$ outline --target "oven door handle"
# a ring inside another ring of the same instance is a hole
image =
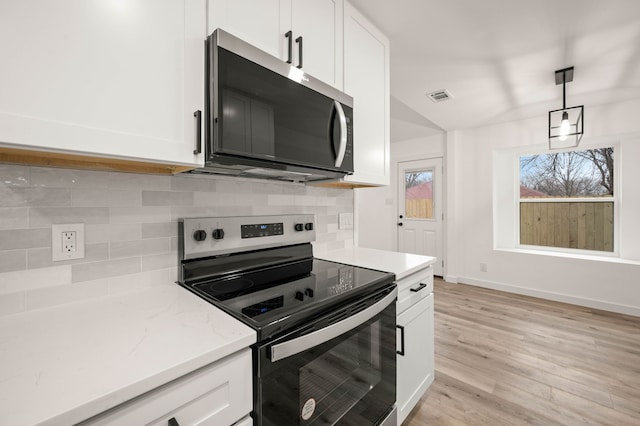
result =
[[[296,354],[300,353],[333,339],[359,326],[374,317],[381,312],[397,298],[397,288],[394,288],[392,292],[375,304],[364,310],[337,323],[308,334],[282,343],[276,344],[271,347],[271,361],[275,362]]]

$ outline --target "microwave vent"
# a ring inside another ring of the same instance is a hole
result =
[[[448,100],[452,98],[452,95],[445,89],[441,89],[443,90],[438,90],[427,94],[427,97],[433,101],[434,102],[440,102]]]

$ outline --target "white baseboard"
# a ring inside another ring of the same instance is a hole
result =
[[[445,282],[450,283],[454,283],[454,284],[458,283],[458,278],[457,276],[449,275],[445,275],[444,278]]]
[[[560,302],[572,304],[591,308],[613,312],[640,317],[640,307],[613,303],[563,294],[544,291],[502,283],[465,277],[454,277],[457,281],[449,281],[449,276],[445,281],[473,285],[475,286],[535,297]]]

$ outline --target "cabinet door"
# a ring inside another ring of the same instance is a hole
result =
[[[122,404],[106,412],[80,423],[78,426],[127,426],[134,425],[163,426],[170,425],[170,419],[174,419],[179,425],[204,426],[230,425],[242,419],[244,423],[253,406],[252,391],[252,362],[250,349],[245,349],[239,352],[148,392],[131,401]]]
[[[127,1],[43,0],[8,0],[0,2],[0,55],[3,61],[0,74],[0,139],[6,146],[116,158],[123,158],[174,164],[199,165],[203,163],[203,155],[194,155],[196,132],[195,111],[204,109],[204,40],[206,33],[205,0],[131,0]]]
[[[342,39],[343,5],[342,0],[291,0],[291,27],[294,38],[293,49],[294,65],[298,66],[301,61],[304,71],[330,85],[342,89]],[[299,55],[300,51],[298,42],[294,41],[301,37],[302,45],[302,59]],[[283,27],[283,34],[287,31]]]
[[[389,43],[387,38],[374,27],[356,10],[349,4],[345,2],[344,31],[344,91],[354,98],[354,174],[345,178],[347,182],[375,185],[388,185],[390,181],[390,162],[389,75]]]
[[[404,350],[404,354],[397,354],[397,392],[398,424],[401,424],[434,380],[434,328],[433,293],[402,313],[397,318],[398,331],[397,340],[398,351]],[[400,327],[404,327],[404,331],[400,333]]]
[[[289,4],[291,0],[209,0],[208,19],[209,33],[213,32],[216,28],[221,28],[239,38],[279,58],[286,58],[284,33],[290,29],[291,20]],[[282,34],[281,28],[287,28]]]
[[[342,88],[342,30],[343,0],[209,0],[209,33],[213,32],[216,28],[222,28],[228,32],[284,61],[289,60],[289,41],[284,35],[291,30],[291,60],[293,66],[298,66],[302,58],[303,69],[308,73],[335,87]],[[303,47],[296,41],[299,37]]]

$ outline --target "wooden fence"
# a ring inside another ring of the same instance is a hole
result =
[[[520,202],[520,244],[570,248],[613,252],[613,202]]]
[[[433,210],[432,199],[407,199],[405,202],[405,216],[408,218],[414,218],[429,219],[433,218]]]

